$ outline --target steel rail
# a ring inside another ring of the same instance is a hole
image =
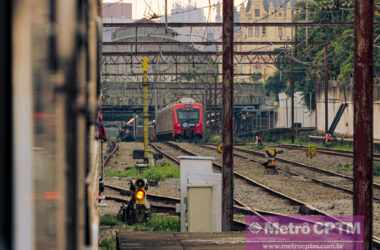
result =
[[[289,200],[289,201],[299,205],[301,210],[300,212],[304,214],[321,215],[325,216],[329,218],[334,221],[345,224],[345,223],[334,216],[329,214],[328,213],[313,207],[312,206],[297,199],[282,193],[271,188],[263,184],[253,180],[248,177],[245,176],[234,171],[234,176],[243,180],[247,182],[252,185],[260,187],[265,191],[282,198]],[[174,143],[170,142],[166,143],[172,146],[185,153],[187,152],[188,154],[193,155],[197,155],[192,152]],[[373,244],[376,249],[380,249],[380,238],[375,236],[371,239]],[[213,163],[213,166],[216,167],[220,169],[222,166],[216,163]]]
[[[106,155],[104,160],[103,165],[104,167],[107,166],[110,160],[113,156],[119,149],[119,147],[118,143],[115,143],[113,148],[112,148],[111,152]]]
[[[151,208],[152,212],[163,213],[171,214],[175,215],[179,214],[176,212],[176,208],[175,206],[171,206],[155,204],[151,204]],[[235,220],[234,219],[234,223],[233,228],[236,231],[242,231],[246,230],[249,225],[241,221]],[[128,201],[119,197],[110,196],[106,196],[106,200],[110,200],[121,203],[125,203]]]
[[[182,72],[178,72],[174,73],[170,72],[157,72],[155,73],[150,73],[146,75],[149,76],[192,76],[190,75],[199,76],[217,76],[223,75],[222,73],[212,72],[206,72],[208,73],[200,72],[192,73]],[[115,77],[113,76],[122,77],[145,76],[144,75],[143,73],[130,73],[127,72],[123,73],[102,73],[102,77]],[[252,76],[252,74],[246,73],[244,73],[234,72],[234,76]],[[208,84],[214,84],[212,82]]]
[[[170,205],[166,205],[160,204],[150,203],[150,207],[152,212],[165,213],[173,214],[177,214],[175,204],[174,206]],[[108,200],[110,200],[122,203],[127,203],[128,201],[128,200],[115,196],[113,196],[107,195],[105,199]]]
[[[348,151],[332,149],[322,148],[318,147],[317,150],[317,152],[324,154],[330,155],[339,156],[350,158],[353,158],[353,153],[352,151]],[[283,144],[278,144],[277,147],[292,149],[307,149],[307,147],[302,145]],[[374,160],[376,161],[380,161],[380,154],[374,154]]]
[[[154,194],[147,193],[147,196],[148,200],[153,201],[160,202],[164,202],[168,204],[175,204],[180,202],[180,199],[175,197],[158,195]],[[131,194],[132,193],[128,190],[124,188],[112,185],[110,185],[106,184],[105,187],[118,192],[122,195],[130,196]]]
[[[216,45],[220,45],[224,44],[222,42],[214,41],[196,41],[192,42],[180,41],[117,41],[113,42],[103,42],[102,45],[105,46],[112,46],[145,45],[202,45],[207,46]],[[293,41],[240,41],[238,42],[234,42],[234,45],[280,45],[295,44],[295,42]]]
[[[343,223],[343,222],[328,213],[313,207],[308,204],[274,190],[268,187],[234,171],[234,176],[243,180],[249,183],[262,188],[263,190],[280,197],[288,200],[292,203],[299,205],[301,214],[323,215],[335,221]],[[248,206],[242,202],[238,200],[234,199],[235,203],[241,207],[234,206],[234,211],[237,211],[243,214],[246,213],[249,215],[254,215],[259,216],[262,220],[264,215],[286,217],[295,220],[300,219],[291,215],[287,215],[268,211],[253,209]],[[177,158],[171,155],[159,148],[155,144],[151,144],[152,148],[161,153],[167,158],[178,164],[179,162]],[[183,148],[176,144],[171,142],[164,143],[188,155],[196,156],[196,154],[188,150]],[[373,246],[380,249],[380,238],[375,236],[373,236]],[[222,166],[213,162],[213,166],[220,169]],[[311,223],[315,223],[314,221],[305,219],[300,220]]]
[[[273,195],[287,200],[292,204],[300,206],[304,211],[309,211],[310,213],[323,215],[326,213],[324,213],[318,209],[313,207],[310,205],[290,196],[283,193],[279,191],[273,189],[263,184],[235,171],[233,172],[234,176],[242,180],[247,182],[249,184],[259,187],[264,191]],[[186,154],[195,156],[198,155],[176,144],[171,142],[167,142],[167,145],[174,147]],[[213,166],[219,169],[223,168],[220,164],[213,162]]]
[[[234,26],[241,27],[261,27],[265,26],[266,27],[270,26],[291,27],[299,26],[303,27],[310,26],[352,26],[353,28],[354,22],[325,22],[303,21],[298,21],[296,22],[237,22],[233,23]],[[127,23],[109,23],[105,22],[102,27],[119,27],[128,28],[135,27],[133,28],[152,27],[165,27],[165,23],[146,22],[146,23],[139,22]],[[168,27],[178,27],[176,28],[185,27],[222,27],[222,22],[210,22],[206,23],[202,22],[170,22],[172,23],[167,23]]]
[[[317,179],[309,176],[306,177],[312,181],[324,186],[342,191],[352,195],[353,194],[352,190],[336,185]],[[237,151],[241,151],[241,150],[235,147],[234,150],[235,148],[234,156],[237,157],[253,162],[257,163],[260,165],[264,162],[259,161],[249,157],[243,155],[236,152]],[[216,149],[216,147],[212,145],[201,145],[201,147],[204,147],[210,149]],[[283,172],[284,171],[291,174],[298,174],[288,170],[284,170],[283,168]],[[380,201],[380,198],[376,198],[376,200]],[[259,156],[265,158],[265,155],[261,156],[261,155]],[[296,167],[300,167],[302,166],[298,166]]]
[[[261,217],[262,217],[262,214],[276,216],[288,217],[290,216],[284,214],[261,210],[254,208],[251,207],[247,205],[240,200],[234,198],[234,203],[238,205],[239,206],[234,206],[234,210],[241,213],[251,215],[255,215]],[[167,158],[177,165],[179,166],[180,162],[176,157],[166,152],[154,144],[150,144],[151,147],[158,152],[162,154]],[[194,155],[197,155],[189,151],[183,151],[182,148],[176,148],[180,151],[188,155],[196,156]],[[167,144],[171,147],[173,147],[173,145],[169,144]]]
[[[223,55],[223,51],[111,51],[107,52],[102,52],[102,56],[104,57],[109,56],[163,56],[161,55],[170,56],[221,56]],[[233,55],[260,55],[264,56],[277,55],[279,54],[279,52],[273,51],[237,51],[233,53],[235,54]]]
[[[342,174],[332,171],[308,165],[298,162],[285,159],[280,157],[276,157],[276,159],[280,162],[281,162],[301,167],[325,174],[332,176],[343,178],[349,180],[354,181],[353,177]],[[253,150],[245,149],[244,149],[240,147],[236,147],[234,148],[242,152],[244,152],[249,154],[253,154],[260,157],[266,158],[266,157],[265,153]],[[380,189],[380,183],[373,183],[373,187]]]

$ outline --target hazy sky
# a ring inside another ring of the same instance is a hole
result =
[[[136,19],[144,17],[144,15],[148,15],[151,13],[150,8],[157,14],[164,15],[164,8],[165,0],[102,0],[105,2],[127,2],[132,3],[133,7],[133,18]],[[189,2],[195,3],[197,7],[208,6],[210,2],[212,6],[218,2],[222,2],[222,0],[168,0],[168,12],[170,15],[171,6],[176,2],[185,6]],[[236,6],[247,0],[235,0],[234,5]],[[204,8],[204,12],[207,17],[208,14],[208,8]]]

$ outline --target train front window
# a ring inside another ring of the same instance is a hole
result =
[[[178,110],[177,113],[179,121],[184,122],[184,121],[189,122],[197,122],[199,119],[199,110],[193,109],[189,109],[191,110]]]

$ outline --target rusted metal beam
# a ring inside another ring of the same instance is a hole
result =
[[[181,86],[185,86],[189,85],[189,87],[192,86],[198,86],[201,88],[206,88],[210,87],[206,85],[210,84],[210,82],[183,82],[171,81],[173,82],[165,81],[149,81],[149,85],[150,83],[152,88],[158,85],[172,85],[180,87]],[[137,85],[142,86],[142,82],[141,81],[131,82],[124,82],[120,83],[120,82],[107,81],[103,81],[103,86],[106,84],[122,84],[123,88],[129,86],[137,84]],[[261,86],[262,84],[260,83],[248,82],[234,82],[235,85],[238,85],[238,87],[242,86],[246,86],[251,87],[257,85],[257,86]],[[217,86],[222,86],[223,82],[216,82]],[[163,86],[161,87],[165,88],[168,86]],[[254,94],[256,93],[251,93]]]
[[[233,61],[234,52],[233,43],[234,38],[233,7],[233,0],[223,0],[223,79],[223,153],[223,166],[222,170],[223,182],[222,208],[223,212],[222,219],[222,231],[231,231],[233,222],[233,187],[234,189],[233,180],[233,91],[233,76],[234,72]]]
[[[354,94],[353,98],[354,108],[354,162],[354,194],[353,209],[354,215],[363,216],[364,230],[364,245],[363,249],[367,250],[372,249],[373,221],[373,192],[372,188],[373,180],[373,31],[374,9],[374,0],[355,0],[355,45],[354,68]]]
[[[295,108],[295,102],[294,98],[295,86],[293,79],[291,81],[290,79],[291,96],[291,140],[294,145],[295,142]]]
[[[161,60],[161,62],[154,64],[157,65],[173,65],[171,64],[180,65],[194,65],[192,64],[201,65],[207,65],[211,66],[216,65],[222,65],[222,63],[220,62],[214,62],[210,63],[204,62],[188,62],[184,63],[180,62],[175,63],[167,62],[162,62]],[[262,65],[269,64],[275,64],[275,61],[269,61],[271,59],[269,58],[268,57],[268,61],[259,62],[260,61],[250,62],[234,62],[234,65],[241,65],[264,64]],[[101,65],[111,66],[128,65],[136,65],[139,63],[123,62],[105,62]]]
[[[329,80],[328,64],[327,53],[327,46],[325,46],[324,49],[324,89],[324,95],[325,117],[325,135],[328,131],[329,127],[329,123],[328,106],[328,98]]]
[[[163,55],[168,56],[196,56],[200,55],[205,56],[221,56],[223,55],[223,51],[120,51],[114,52],[108,51],[110,52],[103,51],[102,55],[105,56],[159,56]],[[264,55],[262,56],[278,55],[279,53],[280,52],[270,51],[256,51],[252,50],[254,51],[238,51],[233,54],[236,55]]]
[[[159,72],[155,73],[153,72],[146,75],[149,76],[181,76],[185,75],[204,76],[210,76],[223,75],[223,73],[219,73],[215,72],[216,73],[210,72],[206,72],[192,73],[180,72],[176,73],[166,72]],[[127,72],[123,73],[103,73],[102,75],[103,77],[112,76],[123,76],[127,77],[134,76],[142,76],[145,74],[141,73],[130,73]],[[252,74],[248,73],[234,73],[234,76],[252,76]]]
[[[244,27],[248,27],[261,26],[259,27],[277,26],[288,27],[301,26],[305,27],[306,26],[353,26],[353,22],[325,22],[303,21],[298,21],[296,22],[245,22],[233,23],[233,26]],[[135,27],[164,27],[167,25],[164,23],[153,23],[155,22],[143,23],[136,22],[132,23],[103,23],[103,27],[122,27],[126,28]],[[207,23],[203,22],[195,22],[191,23],[187,22],[179,23],[175,22],[167,23],[168,27],[180,27],[221,27],[223,23],[215,22],[211,22]]]
[[[222,42],[214,41],[196,41],[192,42],[182,41],[117,41],[113,42],[103,42],[102,45],[105,46],[113,46],[134,45],[203,45],[207,46],[216,45],[220,45],[224,44]],[[234,45],[281,45],[294,44],[294,41],[244,41],[240,42],[234,42]]]

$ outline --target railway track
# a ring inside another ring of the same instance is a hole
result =
[[[176,205],[180,203],[180,199],[174,197],[159,195],[147,194],[147,198],[150,204],[152,212],[174,214],[178,214]],[[111,190],[111,195],[106,195],[106,200],[111,200],[117,202],[123,203],[127,203],[129,201],[123,197],[130,196],[130,191],[126,189],[119,187],[111,185],[105,185],[105,188]],[[244,215],[257,215],[254,211],[244,207],[242,203],[238,203],[240,204],[234,207],[234,212],[243,216]],[[244,221],[240,219],[234,219],[234,230],[245,230],[248,225],[244,223]]]
[[[280,156],[276,158],[279,162],[287,165],[294,166],[288,168],[282,167],[280,163],[279,167],[284,171],[293,174],[301,174],[315,182],[325,186],[340,190],[353,195],[352,189],[354,178],[351,176],[346,175],[322,168],[309,165],[293,160],[289,160]],[[252,154],[261,158],[266,158],[265,153],[260,151],[254,150],[245,149],[240,147],[234,147],[234,155],[260,164],[264,162],[251,158]],[[374,191],[374,200],[380,201],[380,183],[373,183]],[[206,145],[208,146],[202,146],[205,147],[215,149],[215,146]],[[329,181],[329,177],[334,177],[333,179]],[[291,168],[296,171],[290,170]]]
[[[353,152],[349,151],[333,149],[324,148],[320,148],[320,147],[315,150],[319,153],[328,155],[344,157],[349,158],[353,158]],[[308,149],[306,148],[308,147],[301,145],[283,144],[279,144],[275,146],[278,147],[287,149],[304,150]],[[373,154],[373,160],[376,161],[380,161],[380,154]]]
[[[108,165],[106,164],[108,164],[110,160],[113,156],[119,149],[119,144],[115,142],[111,147],[110,152],[104,156],[103,161],[103,165],[106,166]]]
[[[235,180],[241,180],[245,182],[251,186],[257,187],[268,194],[272,195],[273,197],[277,197],[289,203],[287,204],[297,205],[298,209],[296,214],[307,215],[322,215],[327,217],[334,221],[340,222],[338,218],[326,212],[316,208],[307,203],[288,195],[281,192],[265,185],[244,175],[234,171]],[[175,148],[184,154],[189,155],[197,155],[189,150],[182,147],[173,142],[169,142],[165,144],[173,148]],[[380,249],[380,238],[374,235],[373,239],[373,243],[376,249]],[[219,164],[214,162],[213,166],[218,169],[220,169],[223,167]],[[266,199],[263,195],[260,199],[261,203]]]
[[[314,223],[312,220],[297,218],[293,216],[283,214],[260,210],[256,210],[249,207],[244,203],[238,199],[234,199],[235,204],[234,207],[235,218],[234,221],[234,230],[246,230],[249,225],[244,222],[244,216],[246,215],[259,217],[262,221],[271,222],[264,216],[272,216],[283,217],[303,222]],[[180,203],[179,199],[174,197],[159,195],[147,194],[147,197],[150,203],[151,211],[157,213],[165,213],[174,215],[178,214],[176,206]],[[126,203],[129,201],[123,197],[130,195],[130,191],[126,189],[119,187],[111,185],[105,185],[106,189],[111,189],[111,194],[106,195],[106,200],[110,200],[121,203]]]
[[[235,206],[235,211],[246,214],[255,215],[259,216],[266,215],[278,216],[289,217],[289,216],[282,213],[274,212],[272,212],[265,210],[254,208],[253,208],[242,201],[236,198],[234,198],[234,203],[238,206]],[[152,148],[161,153],[167,158],[174,162],[175,164],[179,165],[179,161],[173,154],[169,153],[161,148],[162,147],[155,145],[157,144],[151,144]],[[184,151],[180,148],[176,148],[187,155],[196,155],[188,151]]]

